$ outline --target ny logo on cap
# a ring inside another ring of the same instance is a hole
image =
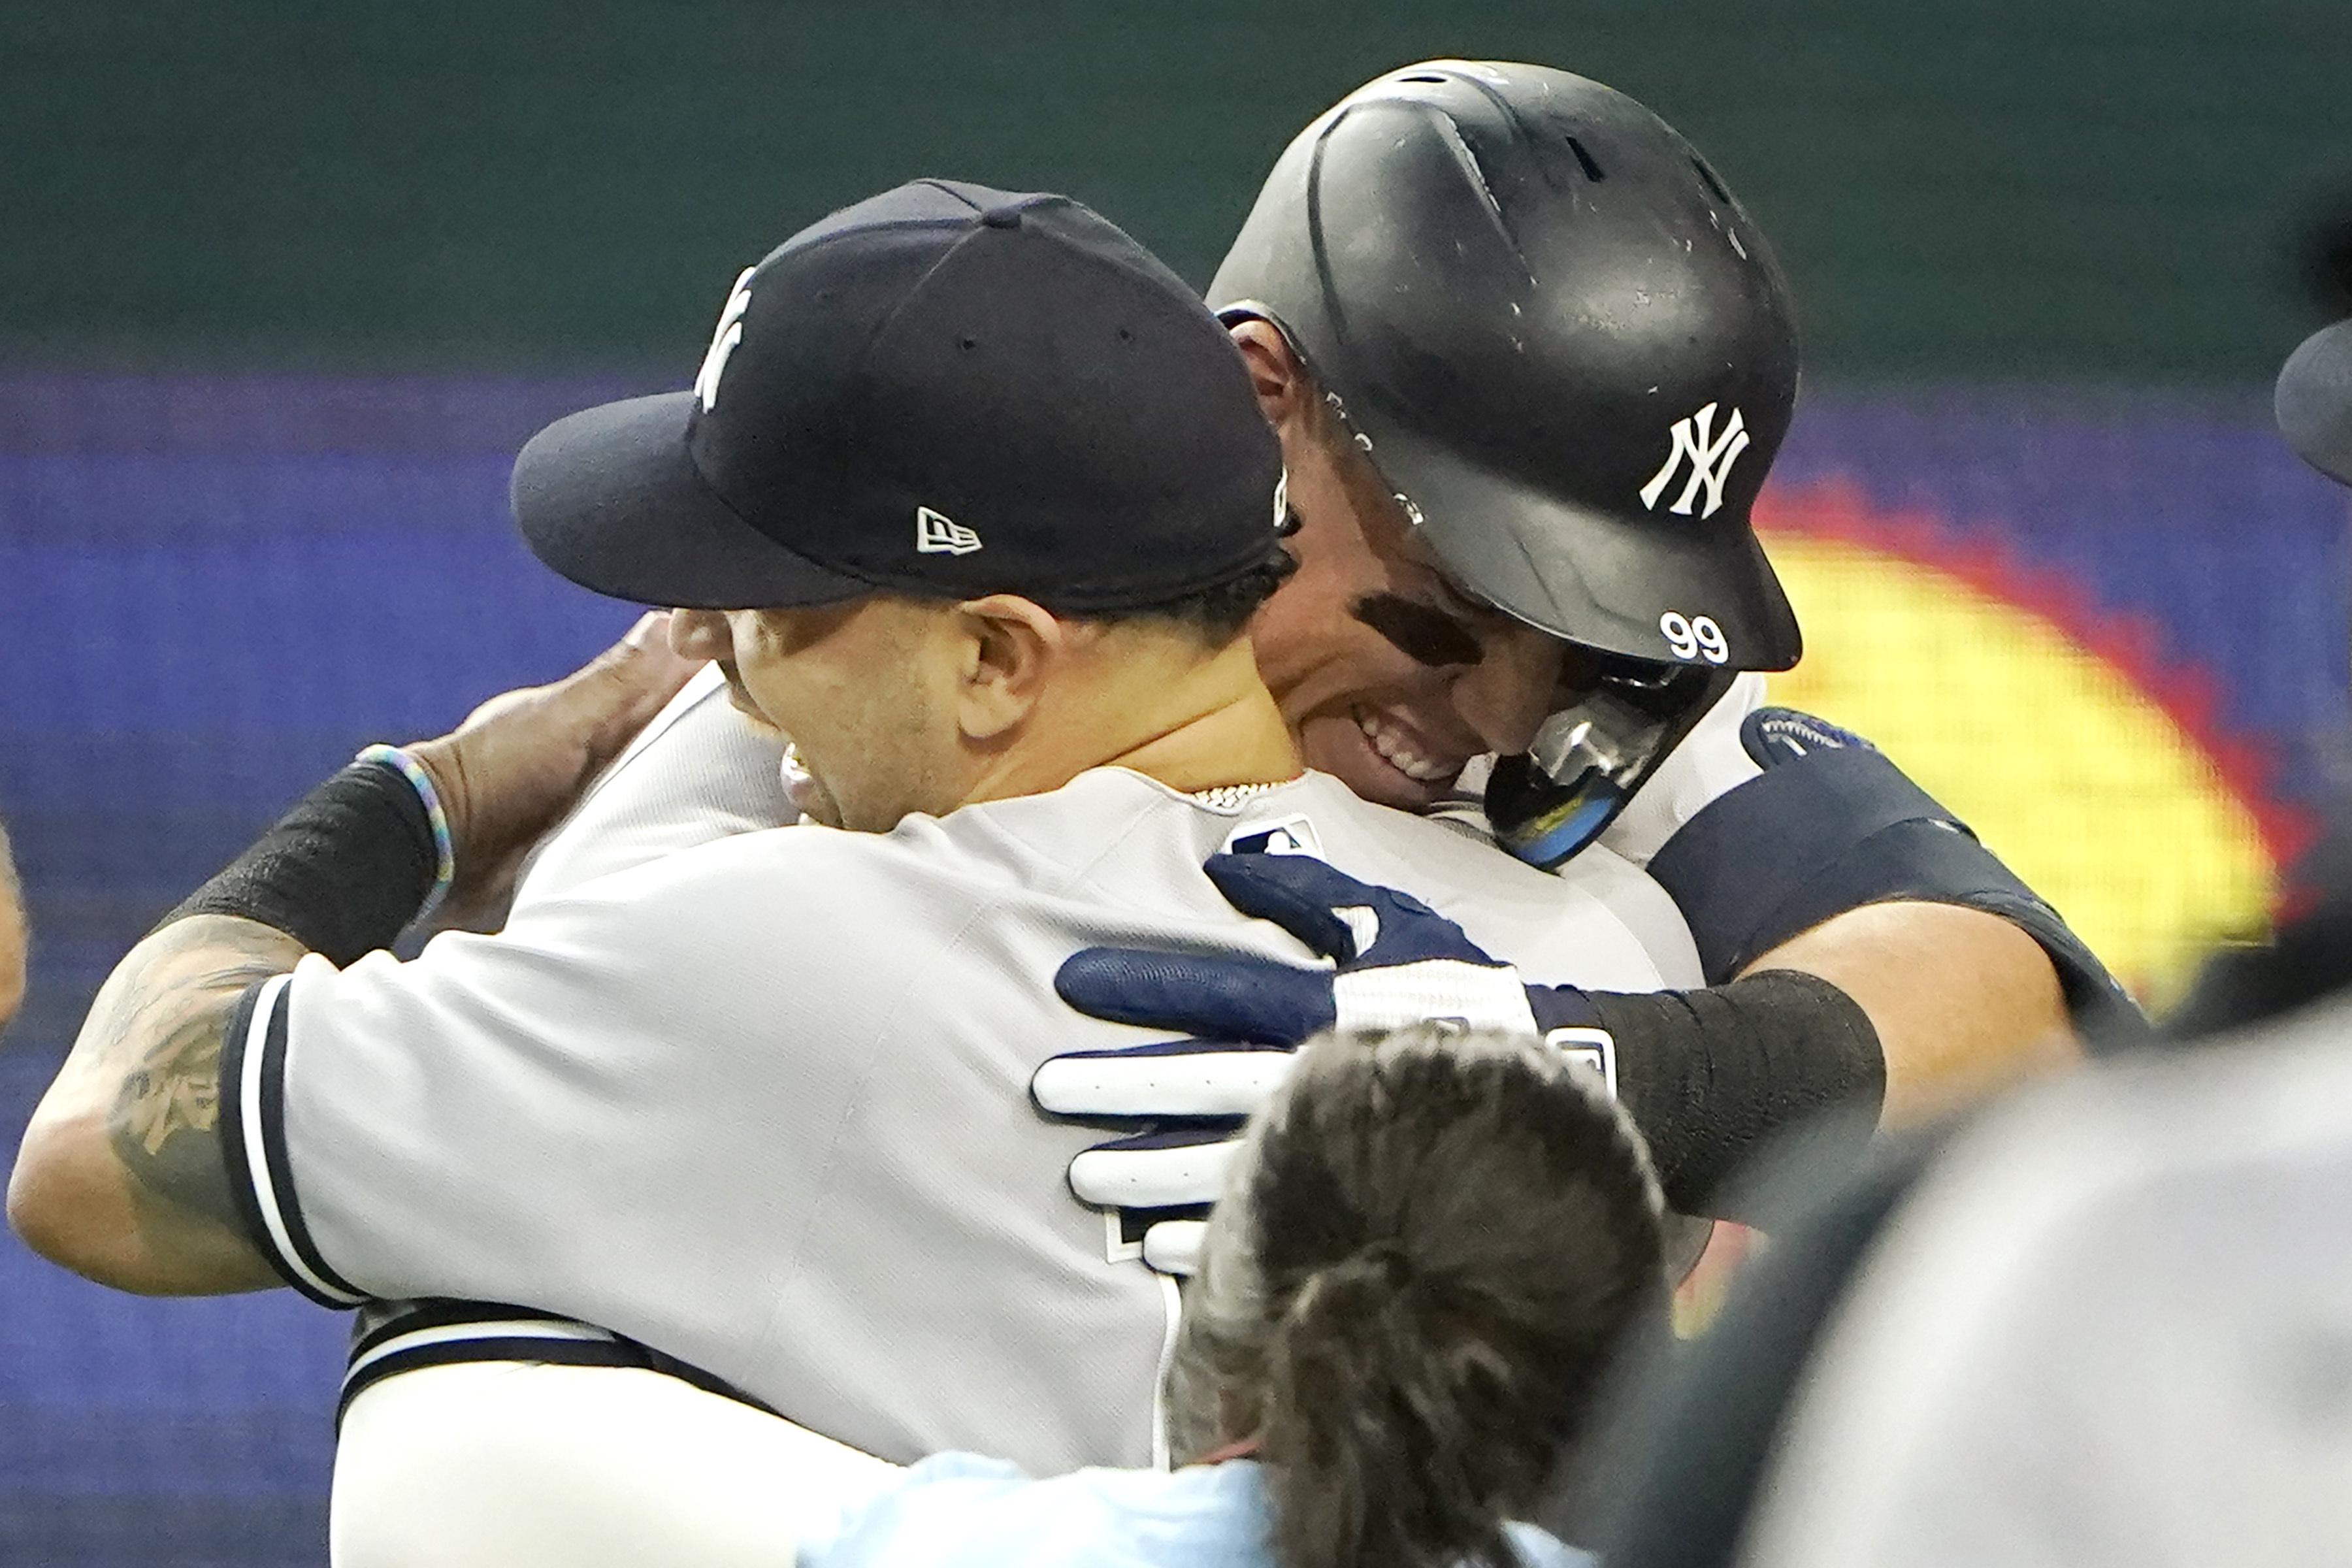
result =
[[[720,379],[728,360],[743,337],[742,321],[751,297],[750,284],[756,268],[747,268],[739,275],[723,309],[711,343],[693,385],[705,413],[715,408]]]
[[[916,549],[921,553],[940,553],[961,556],[982,549],[982,542],[977,532],[962,526],[928,507],[918,507],[916,513]]]
[[[1719,437],[1711,429],[1718,405],[1711,401],[1692,416],[1678,420],[1672,428],[1672,447],[1662,468],[1638,492],[1646,510],[1652,510],[1686,456],[1692,471],[1671,511],[1686,517],[1692,513],[1694,500],[1702,484],[1706,488],[1706,501],[1699,517],[1711,517],[1722,504],[1722,493],[1732,467],[1749,444],[1740,411],[1735,406]]]

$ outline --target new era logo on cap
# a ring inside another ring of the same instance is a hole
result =
[[[961,525],[929,507],[918,507],[916,513],[916,548],[919,553],[965,555],[982,550],[982,542],[977,532]]]

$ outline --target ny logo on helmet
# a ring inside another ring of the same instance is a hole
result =
[[[747,268],[739,275],[723,309],[710,345],[693,385],[704,413],[714,409],[725,364],[743,337],[742,320],[751,300],[750,283],[756,268]]]
[[[1663,466],[1639,492],[1645,508],[1652,510],[1686,457],[1690,462],[1690,474],[1676,501],[1668,509],[1675,514],[1688,516],[1702,484],[1707,496],[1700,518],[1711,517],[1722,504],[1724,486],[1735,463],[1749,444],[1741,413],[1736,406],[1719,435],[1712,430],[1718,405],[1711,401],[1692,416],[1677,420],[1672,428],[1672,447]]]

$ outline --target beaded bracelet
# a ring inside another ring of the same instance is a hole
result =
[[[398,772],[415,790],[425,811],[434,841],[436,861],[435,881],[415,918],[421,920],[435,911],[453,886],[455,872],[454,845],[446,812],[428,771],[407,751],[381,742],[364,748],[354,758],[356,763],[379,763]]]

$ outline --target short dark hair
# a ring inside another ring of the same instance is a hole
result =
[[[1393,1032],[1324,1037],[1305,1049],[1292,1077],[1258,1117],[1212,1221],[1167,1377],[1171,1445],[1191,1458],[1233,1437],[1256,1436],[1274,1519],[1273,1545],[1281,1568],[1440,1568],[1467,1561],[1514,1565],[1502,1522],[1527,1511],[1583,1418],[1612,1350],[1633,1321],[1664,1308],[1659,1196],[1642,1145],[1621,1110],[1556,1052],[1530,1039],[1423,1026]]]
[[[1081,617],[1100,623],[1117,624],[1146,619],[1172,622],[1195,631],[1210,647],[1222,647],[1242,634],[1258,609],[1298,568],[1297,559],[1284,546],[1276,542],[1263,561],[1242,574],[1213,586],[1171,601],[1113,612],[1096,612]]]

